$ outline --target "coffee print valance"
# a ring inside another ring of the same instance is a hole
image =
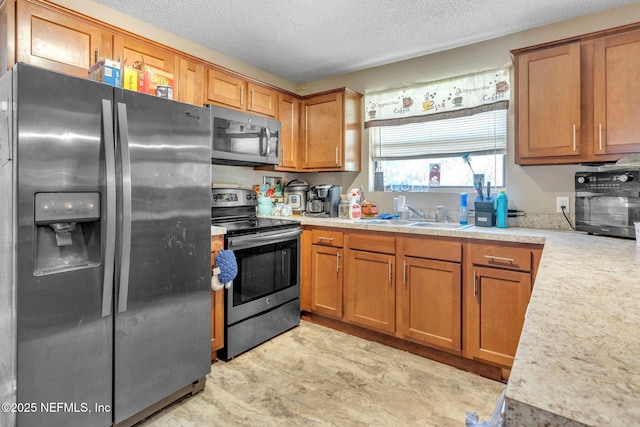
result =
[[[503,69],[407,88],[369,94],[365,94],[365,127],[384,126],[393,126],[402,124],[467,116],[490,110],[507,109],[510,96],[509,70]]]

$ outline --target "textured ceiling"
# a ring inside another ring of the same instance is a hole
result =
[[[292,82],[301,83],[407,59],[473,43],[636,2],[640,0],[179,0],[93,0],[99,3]]]

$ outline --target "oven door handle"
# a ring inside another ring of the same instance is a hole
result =
[[[228,249],[237,250],[269,244],[282,242],[298,238],[302,231],[301,229],[297,228],[291,231],[281,231],[269,233],[260,233],[228,238]]]

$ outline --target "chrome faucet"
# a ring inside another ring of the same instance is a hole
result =
[[[448,217],[446,209],[444,206],[440,205],[441,206],[437,206],[437,210],[434,214],[434,216],[437,222],[448,222]]]
[[[405,204],[405,208],[410,212],[410,217],[412,213],[418,216],[424,220],[426,217],[424,213],[422,212],[417,211],[413,208],[408,205]]]

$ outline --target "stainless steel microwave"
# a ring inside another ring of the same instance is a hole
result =
[[[594,172],[575,172],[575,194],[576,208],[575,212],[576,230],[583,231],[594,234],[631,238],[636,238],[634,223],[640,221],[640,169],[629,169],[625,170],[614,170]]]
[[[211,153],[212,163],[217,164],[249,166],[264,165],[275,165],[279,164],[280,138],[280,122],[275,120],[243,112],[212,105],[205,105],[211,111]]]

